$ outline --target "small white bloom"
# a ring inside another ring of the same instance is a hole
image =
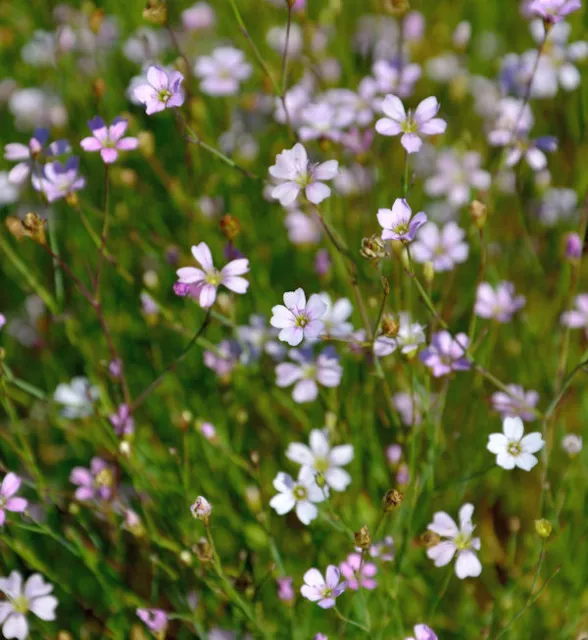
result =
[[[572,457],[578,454],[582,450],[583,446],[583,442],[582,437],[575,434],[567,434],[562,440],[561,445],[563,449],[568,455]]]
[[[286,450],[286,457],[295,462],[308,468],[315,473],[321,473],[327,485],[336,491],[344,491],[351,482],[351,475],[341,467],[349,463],[353,458],[354,454],[353,445],[340,445],[331,448],[327,436],[323,430],[315,429],[310,433],[309,446],[299,443],[291,443]]]
[[[325,492],[316,484],[314,471],[309,467],[302,467],[296,482],[289,474],[279,472],[273,482],[274,487],[279,493],[271,499],[269,504],[279,515],[283,515],[294,509],[298,518],[303,524],[307,525],[318,516],[318,510],[314,503],[323,502],[326,498]]]
[[[424,330],[424,326],[418,323],[411,322],[410,314],[402,311],[399,315],[399,325],[398,332],[395,338],[398,347],[403,354],[413,354],[418,350],[419,346],[426,341]]]
[[[342,338],[349,335],[353,330],[353,325],[348,321],[352,313],[353,309],[350,300],[346,298],[339,299],[333,303],[329,294],[325,292],[318,294],[326,306],[326,311],[321,319],[324,324],[324,332],[330,336]]]
[[[97,387],[93,386],[87,378],[83,377],[73,377],[70,384],[64,383],[59,384],[54,393],[54,400],[63,406],[61,413],[63,417],[72,419],[81,418],[85,418],[91,415],[93,411],[92,405],[99,398],[99,391]]]
[[[540,432],[535,432],[524,436],[524,424],[520,417],[506,417],[503,422],[503,433],[490,434],[487,449],[497,456],[496,463],[503,468],[509,470],[518,467],[529,472],[539,461],[534,454],[542,449],[545,443]]]

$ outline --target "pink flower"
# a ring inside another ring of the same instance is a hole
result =
[[[125,119],[118,117],[115,118],[110,126],[107,127],[103,119],[98,116],[88,122],[89,127],[92,130],[93,136],[82,139],[80,145],[85,151],[92,152],[100,151],[101,156],[104,162],[108,164],[115,162],[118,157],[118,151],[124,151],[133,150],[138,147],[138,140],[134,137],[122,137],[128,127],[128,123]]]
[[[421,228],[410,249],[413,259],[419,263],[431,262],[436,272],[452,270],[456,264],[465,262],[469,254],[469,245],[464,241],[465,231],[452,221],[444,225],[441,230],[434,222],[429,222]]]
[[[507,387],[512,395],[502,391],[498,391],[492,394],[491,399],[494,410],[500,413],[502,417],[519,417],[526,421],[532,421],[536,419],[536,415],[530,409],[535,407],[539,400],[539,394],[535,390],[526,391],[520,385],[509,384]]]
[[[292,149],[284,150],[276,156],[276,163],[269,168],[269,173],[277,183],[271,192],[272,197],[280,201],[283,206],[289,206],[296,200],[300,192],[304,190],[307,199],[314,204],[318,204],[328,197],[332,190],[321,181],[333,179],[338,171],[338,161],[332,160],[319,164],[314,164],[309,161],[306,150],[302,144],[296,143]]]
[[[347,580],[348,587],[353,590],[358,590],[360,586],[371,591],[377,587],[377,581],[373,578],[377,572],[377,568],[374,563],[364,562],[362,568],[361,564],[362,556],[358,553],[353,553],[348,555],[347,559],[339,565],[342,574]]]
[[[387,117],[377,120],[375,127],[377,132],[386,136],[395,136],[402,133],[401,144],[409,154],[418,152],[423,144],[420,136],[436,135],[445,132],[447,124],[444,120],[435,117],[440,109],[439,103],[435,97],[430,97],[420,102],[414,113],[410,111],[407,113],[401,100],[396,95],[388,94],[382,104],[382,110]]]
[[[494,289],[489,283],[483,282],[478,287],[476,297],[476,302],[474,308],[476,315],[483,318],[490,318],[502,323],[509,322],[516,311],[517,311],[525,305],[526,300],[524,296],[514,296],[514,285],[509,282],[500,282]]]
[[[276,370],[276,383],[278,387],[287,387],[294,385],[292,396],[295,402],[300,403],[312,402],[317,398],[319,390],[318,385],[329,387],[338,387],[342,378],[343,369],[331,349],[326,349],[314,360],[310,349],[289,350],[289,357],[297,363],[284,362],[277,365]]]
[[[562,314],[561,319],[562,324],[571,328],[583,328],[586,330],[586,334],[588,337],[588,294],[581,294],[575,297],[575,308]]]
[[[419,624],[414,626],[414,637],[409,637],[404,640],[438,640],[438,637],[434,631],[428,626],[424,624]]]
[[[412,218],[412,210],[405,199],[396,199],[391,209],[379,209],[377,216],[379,224],[383,228],[382,239],[387,240],[400,240],[406,243],[413,240],[418,229],[427,222],[427,215],[423,212],[419,212]]]
[[[276,579],[278,586],[278,598],[283,602],[290,602],[294,600],[295,596],[294,591],[292,587],[293,578],[287,576],[285,577],[279,577]]]
[[[439,377],[447,375],[454,371],[462,371],[471,369],[471,365],[466,356],[466,352],[469,345],[469,340],[467,335],[463,333],[458,333],[454,339],[448,331],[439,331],[433,335],[431,345],[420,354],[421,361],[428,367],[432,369],[432,373],[434,377]]]
[[[104,500],[108,500],[112,497],[114,482],[114,475],[112,467],[99,457],[94,457],[91,461],[90,469],[79,467],[75,467],[70,474],[70,482],[78,486],[74,494],[76,499],[80,501],[87,501],[93,499]]]
[[[307,599],[313,602],[317,602],[321,608],[326,609],[334,607],[336,603],[336,598],[342,594],[347,588],[347,581],[340,582],[340,571],[335,565],[328,565],[326,572],[326,580],[323,576],[316,568],[311,568],[305,573],[303,578],[305,583],[301,588],[301,594]]]
[[[147,84],[143,84],[134,88],[133,93],[136,100],[146,106],[146,114],[151,115],[167,108],[178,107],[184,103],[185,96],[181,85],[184,79],[183,75],[178,71],[168,72],[160,66],[150,66],[147,72]]]
[[[0,313],[0,329],[2,329],[6,323],[6,319],[4,315]]]
[[[214,26],[216,19],[214,11],[208,3],[204,2],[198,2],[182,12],[181,16],[182,24],[185,30],[190,32],[195,31],[209,29]]]
[[[217,47],[210,56],[202,56],[197,59],[194,69],[195,74],[201,78],[200,87],[203,93],[213,96],[223,96],[234,95],[239,92],[240,83],[249,78],[252,72],[252,66],[245,61],[243,51],[232,47]]]
[[[228,263],[219,271],[214,266],[210,249],[206,243],[202,242],[191,248],[192,254],[202,268],[186,267],[178,269],[177,273],[180,284],[197,284],[199,288],[199,303],[202,308],[210,308],[216,300],[217,288],[221,285],[236,293],[245,294],[249,286],[249,282],[241,276],[249,271],[249,260],[244,258],[234,260]]]
[[[579,235],[574,232],[572,232],[566,235],[566,257],[571,261],[579,260],[582,256],[583,250],[583,242]]]
[[[134,430],[134,421],[128,405],[124,404],[120,405],[115,413],[109,416],[109,420],[114,428],[116,434],[120,436],[132,434]]]
[[[0,487],[0,528],[4,525],[6,517],[6,511],[18,513],[24,512],[28,506],[28,502],[25,498],[14,497],[21,485],[21,479],[15,474],[9,471],[4,478]]]
[[[150,609],[140,608],[136,610],[137,616],[142,620],[149,629],[155,633],[162,632],[167,626],[169,620],[165,611],[158,609]]]
[[[560,22],[569,14],[580,9],[582,5],[581,0],[534,0],[529,7],[529,11],[541,17],[546,21],[553,23]]]
[[[272,308],[272,316],[269,322],[272,326],[281,330],[278,337],[292,346],[297,346],[305,339],[316,340],[324,330],[325,326],[322,318],[327,310],[327,306],[319,294],[311,294],[307,304],[305,292],[301,287],[293,292],[286,292],[283,296],[284,305],[277,305]]]

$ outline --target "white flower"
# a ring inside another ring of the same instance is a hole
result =
[[[308,468],[315,473],[319,473],[323,475],[327,485],[336,491],[344,491],[351,482],[351,475],[341,467],[349,463],[353,458],[354,454],[353,445],[340,445],[331,448],[327,436],[323,430],[315,429],[311,431],[309,442],[310,446],[299,443],[291,443],[286,450],[286,457],[295,462]]]
[[[271,499],[269,504],[279,515],[283,515],[294,509],[298,518],[303,524],[307,525],[318,516],[318,510],[314,503],[320,503],[326,499],[325,491],[317,486],[313,470],[309,467],[301,467],[298,478],[295,482],[290,475],[283,472],[279,472],[273,482],[274,487],[279,493]]]
[[[418,349],[419,345],[423,344],[426,340],[423,325],[411,322],[410,314],[406,312],[401,312],[398,317],[399,319],[399,326],[397,334],[395,338],[397,345],[403,354],[414,354]]]
[[[318,294],[326,306],[326,311],[321,319],[324,324],[324,332],[330,336],[342,338],[349,335],[353,330],[353,325],[348,320],[352,313],[353,309],[350,301],[346,298],[339,299],[333,303],[329,294],[325,292]]]
[[[0,601],[0,624],[2,624],[2,632],[5,638],[15,638],[19,640],[23,640],[28,637],[29,629],[26,614],[30,611],[42,620],[49,621],[55,620],[55,609],[58,604],[58,600],[50,594],[53,590],[53,585],[44,582],[43,577],[37,573],[29,577],[23,588],[22,577],[17,571],[12,571],[8,578],[0,578],[0,592],[6,596],[7,600]]]
[[[333,179],[338,171],[338,163],[335,159],[319,164],[309,162],[307,152],[302,144],[298,143],[291,149],[284,150],[276,156],[276,164],[269,168],[269,173],[277,183],[271,192],[272,197],[280,201],[283,206],[290,206],[297,198],[300,191],[304,190],[308,200],[314,204],[318,204],[328,197],[332,190],[321,181]]]
[[[73,419],[89,417],[93,411],[93,402],[97,400],[99,396],[99,391],[97,387],[93,386],[87,378],[83,377],[73,377],[70,384],[63,383],[59,384],[54,393],[54,400],[58,403],[64,405],[61,411],[61,416]]]
[[[503,433],[490,434],[487,449],[497,456],[496,463],[504,469],[510,470],[516,467],[529,471],[538,463],[538,459],[533,454],[541,450],[545,443],[540,432],[535,432],[524,436],[524,424],[520,417],[506,417],[503,422]]]
[[[561,445],[563,449],[568,455],[572,457],[578,454],[582,450],[583,446],[583,442],[582,437],[575,434],[567,434],[562,440]]]
[[[457,552],[457,557],[455,565],[455,572],[458,578],[463,579],[467,577],[476,577],[481,574],[482,566],[475,552],[480,549],[481,544],[480,539],[472,536],[474,529],[471,518],[475,507],[471,504],[467,503],[460,508],[459,514],[460,528],[446,512],[436,512],[433,517],[433,522],[428,525],[429,530],[447,539],[427,549],[427,556],[434,561],[435,566],[439,567],[447,565]]]

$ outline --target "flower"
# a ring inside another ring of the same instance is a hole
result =
[[[20,513],[24,512],[28,506],[28,502],[25,498],[14,497],[18,491],[22,482],[20,477],[10,471],[4,477],[0,486],[0,528],[4,525],[7,511],[11,512]]]
[[[411,246],[410,250],[412,258],[419,263],[431,262],[436,272],[452,270],[456,264],[465,262],[469,254],[469,245],[464,241],[465,231],[451,220],[440,229],[435,223],[429,222],[419,230],[416,241]]]
[[[59,384],[54,393],[54,400],[58,403],[64,405],[61,414],[63,417],[72,419],[89,417],[93,412],[93,402],[99,398],[99,391],[97,387],[93,386],[87,378],[83,377],[73,377],[70,384],[63,383]]]
[[[276,581],[278,585],[278,598],[283,602],[292,602],[295,596],[294,591],[292,587],[293,578],[287,576],[285,577],[278,577]]]
[[[222,378],[229,375],[239,361],[239,357],[241,353],[241,349],[238,343],[233,340],[223,340],[218,344],[215,352],[206,350],[203,355],[204,364],[215,372],[217,376]]]
[[[69,152],[70,148],[69,143],[65,140],[59,140],[52,143],[45,149],[49,135],[49,130],[42,128],[36,128],[33,135],[29,141],[28,145],[17,143],[10,143],[5,145],[4,150],[4,158],[9,161],[18,162],[11,170],[8,175],[8,182],[15,184],[20,184],[26,180],[34,168],[36,162],[40,159],[46,159]]]
[[[306,526],[318,516],[318,510],[314,503],[324,502],[327,493],[316,484],[314,471],[309,467],[302,467],[299,472],[297,482],[288,473],[279,472],[273,482],[273,486],[279,492],[269,502],[270,506],[280,515],[284,515],[294,509],[298,519]]]
[[[0,313],[0,330],[3,328],[6,323],[6,319],[4,315]]]
[[[192,254],[202,268],[184,267],[177,270],[177,275],[181,284],[198,284],[197,294],[201,308],[210,308],[216,300],[217,288],[221,285],[236,293],[245,294],[249,286],[249,282],[241,276],[249,271],[249,259],[242,258],[229,262],[219,271],[214,266],[210,249],[206,243],[202,242],[191,248]]]
[[[294,347],[298,345],[305,339],[316,340],[324,330],[325,325],[322,319],[327,310],[327,306],[319,294],[311,294],[307,304],[305,292],[301,287],[292,292],[286,292],[283,296],[284,305],[275,305],[272,309],[272,316],[269,323],[274,327],[280,329],[279,339]]]
[[[454,520],[446,513],[442,511],[434,513],[433,522],[428,525],[428,529],[442,537],[447,539],[427,549],[427,556],[434,561],[435,566],[439,567],[447,565],[457,552],[455,571],[458,578],[475,577],[479,576],[482,570],[482,566],[475,552],[480,549],[481,544],[480,539],[472,536],[475,527],[471,524],[474,508],[472,504],[466,503],[459,509],[459,529]]]
[[[298,350],[289,350],[289,358],[293,360],[298,364],[287,362],[281,363],[276,366],[276,383],[278,387],[287,387],[294,384],[292,396],[297,403],[313,402],[318,395],[318,384],[327,387],[337,387],[340,383],[343,371],[333,349],[327,348],[314,360],[310,349]]]
[[[303,189],[307,198],[312,204],[318,204],[328,197],[332,190],[321,181],[333,179],[338,171],[338,161],[332,160],[322,163],[310,163],[306,150],[302,144],[298,143],[291,149],[284,150],[276,156],[276,163],[269,168],[269,173],[277,183],[271,191],[271,196],[280,201],[281,206],[290,206],[297,198]]]
[[[338,300],[333,303],[329,294],[325,292],[318,294],[326,306],[326,310],[321,319],[324,325],[324,333],[330,336],[341,338],[349,335],[353,330],[353,325],[347,321],[351,315],[353,310],[351,303],[346,297]]]
[[[424,624],[419,624],[414,626],[414,637],[409,637],[404,640],[438,640],[438,637],[432,629],[428,626]]]
[[[576,297],[574,302],[575,308],[562,314],[561,319],[562,324],[571,328],[585,328],[587,337],[588,335],[588,294],[581,294]]]
[[[541,17],[547,22],[553,23],[557,23],[563,20],[569,14],[581,8],[581,0],[535,0],[529,5],[528,10],[532,13]]]
[[[285,454],[287,458],[323,476],[326,484],[336,491],[344,491],[352,480],[350,474],[341,467],[350,463],[354,455],[353,445],[342,445],[331,447],[327,436],[324,430],[314,429],[310,432],[309,446],[299,443],[290,443]]]
[[[370,562],[364,562],[362,567],[362,555],[358,553],[350,553],[346,560],[340,563],[341,574],[346,578],[348,587],[353,590],[358,590],[360,586],[371,591],[377,587],[377,581],[373,578],[377,572],[377,568],[375,564]]]
[[[399,444],[392,444],[387,447],[386,452],[386,457],[390,464],[395,465],[399,462],[402,456],[402,446]]]
[[[535,432],[524,436],[524,425],[521,417],[504,417],[503,426],[503,433],[490,434],[487,446],[488,450],[497,456],[496,463],[507,471],[517,467],[529,472],[539,461],[533,454],[541,450],[545,443],[540,432]]]
[[[397,96],[390,94],[385,97],[381,109],[387,117],[377,120],[375,127],[377,132],[386,136],[395,136],[403,132],[401,143],[408,154],[417,152],[421,149],[422,141],[420,136],[434,135],[444,133],[447,125],[446,121],[435,117],[441,106],[435,97],[429,97],[419,103],[413,115],[411,111],[406,112],[403,103]]]
[[[550,136],[543,136],[532,141],[521,139],[516,140],[514,144],[508,151],[505,161],[506,167],[513,167],[520,161],[523,156],[528,165],[535,171],[541,171],[547,167],[547,158],[544,152],[552,152],[557,150],[558,144],[557,138]]]
[[[496,146],[504,146],[511,145],[516,139],[525,138],[528,133],[531,129],[534,123],[534,118],[529,104],[516,98],[510,97],[505,97],[499,101],[496,107],[495,120],[488,134],[488,140],[491,145]]]
[[[136,613],[140,620],[154,633],[158,633],[166,629],[168,622],[168,618],[165,611],[158,609],[137,608]]]
[[[572,262],[578,260],[582,257],[583,251],[583,242],[579,235],[575,232],[567,233],[566,240],[566,257]]]
[[[383,229],[382,235],[382,239],[387,240],[400,240],[406,243],[413,241],[418,229],[427,222],[427,215],[423,212],[419,212],[412,218],[412,210],[405,199],[396,199],[391,209],[382,208],[378,210],[377,218],[380,225]]]
[[[411,322],[411,317],[409,313],[401,311],[398,315],[399,326],[395,338],[396,344],[403,354],[410,356],[415,354],[419,347],[426,339],[423,325]]]
[[[98,457],[94,457],[91,461],[90,468],[78,467],[73,468],[70,474],[70,482],[78,486],[74,494],[76,499],[80,501],[86,501],[94,499],[101,500],[109,500],[113,494],[113,487],[115,482],[114,469],[102,459]]]
[[[317,602],[320,608],[326,609],[334,607],[336,603],[336,598],[342,594],[347,588],[347,581],[340,582],[340,571],[335,565],[329,565],[326,570],[325,578],[316,568],[311,568],[304,574],[303,578],[305,583],[301,588],[301,594],[307,599],[313,602]]]
[[[386,536],[382,541],[376,542],[370,547],[369,553],[372,558],[377,558],[383,562],[390,562],[394,559],[395,553],[395,545],[392,536]]]
[[[562,448],[568,455],[572,457],[578,454],[582,450],[583,446],[583,441],[582,437],[575,434],[567,434],[562,440],[561,444]]]
[[[73,156],[63,163],[56,161],[46,164],[42,167],[40,176],[32,175],[32,181],[33,187],[38,191],[42,192],[50,203],[62,198],[66,197],[75,192],[84,188],[86,184],[85,178],[79,175],[79,157]]]
[[[514,285],[509,282],[500,282],[494,289],[488,282],[483,282],[478,285],[474,310],[479,317],[494,319],[502,323],[509,322],[516,311],[517,311],[525,305],[526,300],[524,296],[514,296]]]
[[[508,417],[519,417],[526,421],[531,421],[536,419],[536,415],[532,410],[537,404],[539,400],[539,395],[535,390],[525,391],[523,387],[518,385],[510,384],[506,386],[510,392],[510,396],[507,392],[499,391],[493,393],[491,399],[494,410],[500,413],[503,418]]]
[[[106,165],[113,163],[117,160],[119,151],[127,151],[136,149],[138,146],[138,139],[134,137],[122,137],[126,131],[128,125],[128,121],[120,117],[116,117],[110,126],[106,126],[104,120],[97,116],[88,122],[89,127],[94,135],[85,138],[81,140],[80,145],[85,151],[92,152],[100,151],[101,156]]]
[[[212,506],[207,499],[202,496],[198,496],[195,502],[191,505],[190,509],[192,514],[194,518],[207,522],[210,516],[212,510]]]
[[[466,356],[466,352],[469,345],[469,339],[467,335],[463,333],[458,333],[454,339],[448,331],[443,330],[435,333],[432,339],[431,345],[420,353],[420,359],[426,366],[432,369],[432,373],[434,377],[439,377],[450,374],[453,371],[461,371],[470,370],[471,364]]]
[[[398,392],[392,396],[392,401],[395,408],[399,413],[404,424],[408,426],[421,424],[422,420],[422,416],[421,412],[422,408],[422,401],[419,395],[405,392]]]
[[[140,84],[134,87],[133,92],[134,98],[140,103],[145,105],[147,115],[162,111],[167,108],[178,107],[184,103],[185,95],[181,85],[184,79],[183,75],[179,71],[173,70],[169,72],[160,66],[154,65],[147,69],[146,84]]]
[[[209,4],[205,2],[198,2],[182,12],[181,15],[182,24],[185,30],[189,32],[208,29],[214,26],[216,19],[215,12]]]
[[[114,428],[116,434],[120,436],[132,434],[134,430],[134,421],[129,406],[123,403],[117,409],[116,413],[110,415],[109,420]]]
[[[29,636],[29,626],[25,615],[30,611],[42,620],[51,621],[56,619],[55,610],[58,604],[57,597],[50,595],[53,590],[53,585],[46,583],[40,573],[35,573],[28,578],[23,587],[21,574],[13,570],[8,578],[0,578],[0,592],[4,594],[7,599],[0,602],[0,621],[3,635],[7,638],[15,638],[19,640],[23,640]]]
[[[210,56],[202,56],[197,59],[194,68],[194,72],[201,80],[200,87],[203,93],[213,96],[223,96],[234,95],[239,92],[241,82],[249,78],[252,72],[252,66],[244,60],[244,55],[241,50],[231,47],[217,47]]]

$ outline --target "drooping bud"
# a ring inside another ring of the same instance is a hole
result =
[[[363,525],[359,531],[354,533],[354,542],[356,547],[363,549],[367,549],[371,546],[372,540],[371,535],[366,525]]]
[[[386,494],[383,501],[384,511],[389,512],[393,511],[398,508],[401,504],[405,495],[395,489],[390,489]]]
[[[548,520],[544,519],[535,520],[535,528],[538,535],[542,538],[547,539],[551,535],[552,529],[552,525]]]
[[[367,238],[362,238],[360,253],[365,259],[377,261],[384,258],[386,254],[385,249],[385,243],[380,236],[375,234]]]

